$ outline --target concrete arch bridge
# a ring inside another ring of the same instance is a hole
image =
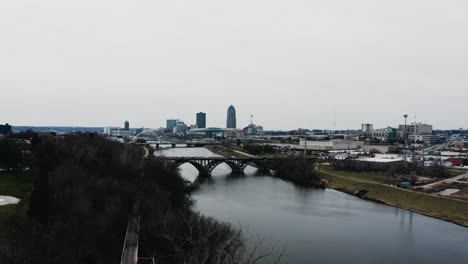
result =
[[[183,164],[187,163],[191,164],[199,171],[199,175],[211,176],[212,171],[219,165],[223,163],[227,164],[232,170],[232,173],[237,174],[243,174],[245,169],[249,165],[251,165],[258,168],[259,171],[265,172],[269,172],[272,168],[273,158],[253,157],[240,158],[236,157],[213,157],[209,158],[187,157],[157,157],[166,162],[170,162],[174,166],[178,167]]]

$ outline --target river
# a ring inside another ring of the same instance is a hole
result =
[[[203,185],[193,196],[196,201],[196,208],[204,215],[245,227],[250,235],[263,238],[266,244],[271,245],[275,243],[287,250],[282,263],[300,264],[307,263],[435,263],[468,264],[468,229],[451,223],[404,210],[360,199],[350,195],[329,189],[323,190],[311,188],[303,188],[282,180],[267,176],[255,176],[255,168],[247,167],[245,176],[231,177],[229,167],[225,164],[221,164],[213,172],[212,181]],[[155,155],[176,156],[217,156],[204,148],[177,148],[157,151]],[[190,164],[185,164],[180,167],[183,178],[193,181],[197,177],[198,171]]]

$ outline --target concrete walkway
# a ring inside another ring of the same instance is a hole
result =
[[[132,216],[129,221],[126,234],[124,245],[121,258],[121,264],[138,264],[138,250],[139,238],[140,220],[140,216]]]
[[[468,178],[468,173],[467,173],[447,179],[445,179],[440,181],[418,187],[422,187],[424,189],[430,189],[437,185],[444,183],[452,183],[456,182],[461,183],[468,183],[468,182],[460,181],[460,180],[464,178]]]

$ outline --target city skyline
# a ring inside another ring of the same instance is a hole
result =
[[[193,120],[193,114],[202,109],[209,114],[210,126],[221,127],[225,126],[225,107],[233,103],[238,109],[238,125],[248,124],[251,114],[268,129],[293,129],[298,127],[332,129],[359,128],[360,123],[372,123],[377,127],[402,123],[402,113],[408,113],[412,119],[433,124],[436,129],[468,128],[466,100],[468,93],[467,56],[468,34],[461,34],[467,31],[468,19],[464,12],[468,3],[449,4],[436,0],[393,1],[377,5],[370,1],[350,1],[336,0],[323,2],[305,1],[288,2],[259,0],[254,2],[242,0],[234,3],[212,2],[208,6],[197,1],[132,3],[106,0],[89,3],[70,3],[52,0],[47,5],[22,3],[17,1],[4,2],[0,11],[0,30],[3,42],[0,51],[0,84],[3,100],[0,106],[3,121],[18,125],[77,126],[119,126],[122,119],[130,119],[135,127],[161,127],[172,115],[184,120]]]
[[[403,121],[392,123],[387,122],[384,120],[380,120],[373,122],[356,123],[351,127],[343,127],[339,126],[333,127],[333,124],[327,127],[312,126],[308,127],[301,126],[295,127],[281,127],[275,126],[275,128],[265,130],[283,130],[283,131],[299,129],[317,129],[334,131],[332,130],[360,130],[363,123],[367,123],[372,124],[375,129],[389,127],[397,127],[404,124],[404,118]],[[9,123],[14,127],[116,127],[114,128],[122,127],[122,118],[116,118],[116,121],[112,124],[106,123],[103,125],[99,124],[95,125],[83,125],[70,123],[68,124],[58,124],[36,123],[34,122],[26,124],[18,123],[13,123],[4,119],[3,123]],[[181,118],[174,118],[172,117],[185,116],[189,115],[179,115],[175,114],[170,118],[163,118],[162,123],[151,126],[143,124],[132,125],[130,128],[148,128],[155,129],[167,127],[167,120],[179,120],[186,121],[188,125],[197,125],[196,118],[192,121],[193,117]],[[443,128],[435,126],[431,120],[408,119],[408,124],[417,123],[430,124],[434,126],[434,130],[450,130],[467,129],[467,127],[445,127]],[[226,113],[224,113],[224,125],[222,121],[212,122],[219,125],[210,125],[205,127],[211,127],[226,128]],[[242,118],[243,122],[241,124],[237,124],[237,128],[242,128],[250,124],[250,114],[248,122],[246,118]]]

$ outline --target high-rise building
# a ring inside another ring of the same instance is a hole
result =
[[[180,120],[177,119],[168,119],[166,122],[166,129],[170,130],[171,132],[175,126],[176,126],[178,121]]]
[[[125,121],[124,126],[124,130],[130,130],[130,128],[129,121]]]
[[[227,128],[236,128],[236,111],[234,107],[234,106],[231,105],[228,109],[227,114]]]
[[[199,129],[200,128],[206,128],[206,113],[200,112],[196,114],[196,123]]]

